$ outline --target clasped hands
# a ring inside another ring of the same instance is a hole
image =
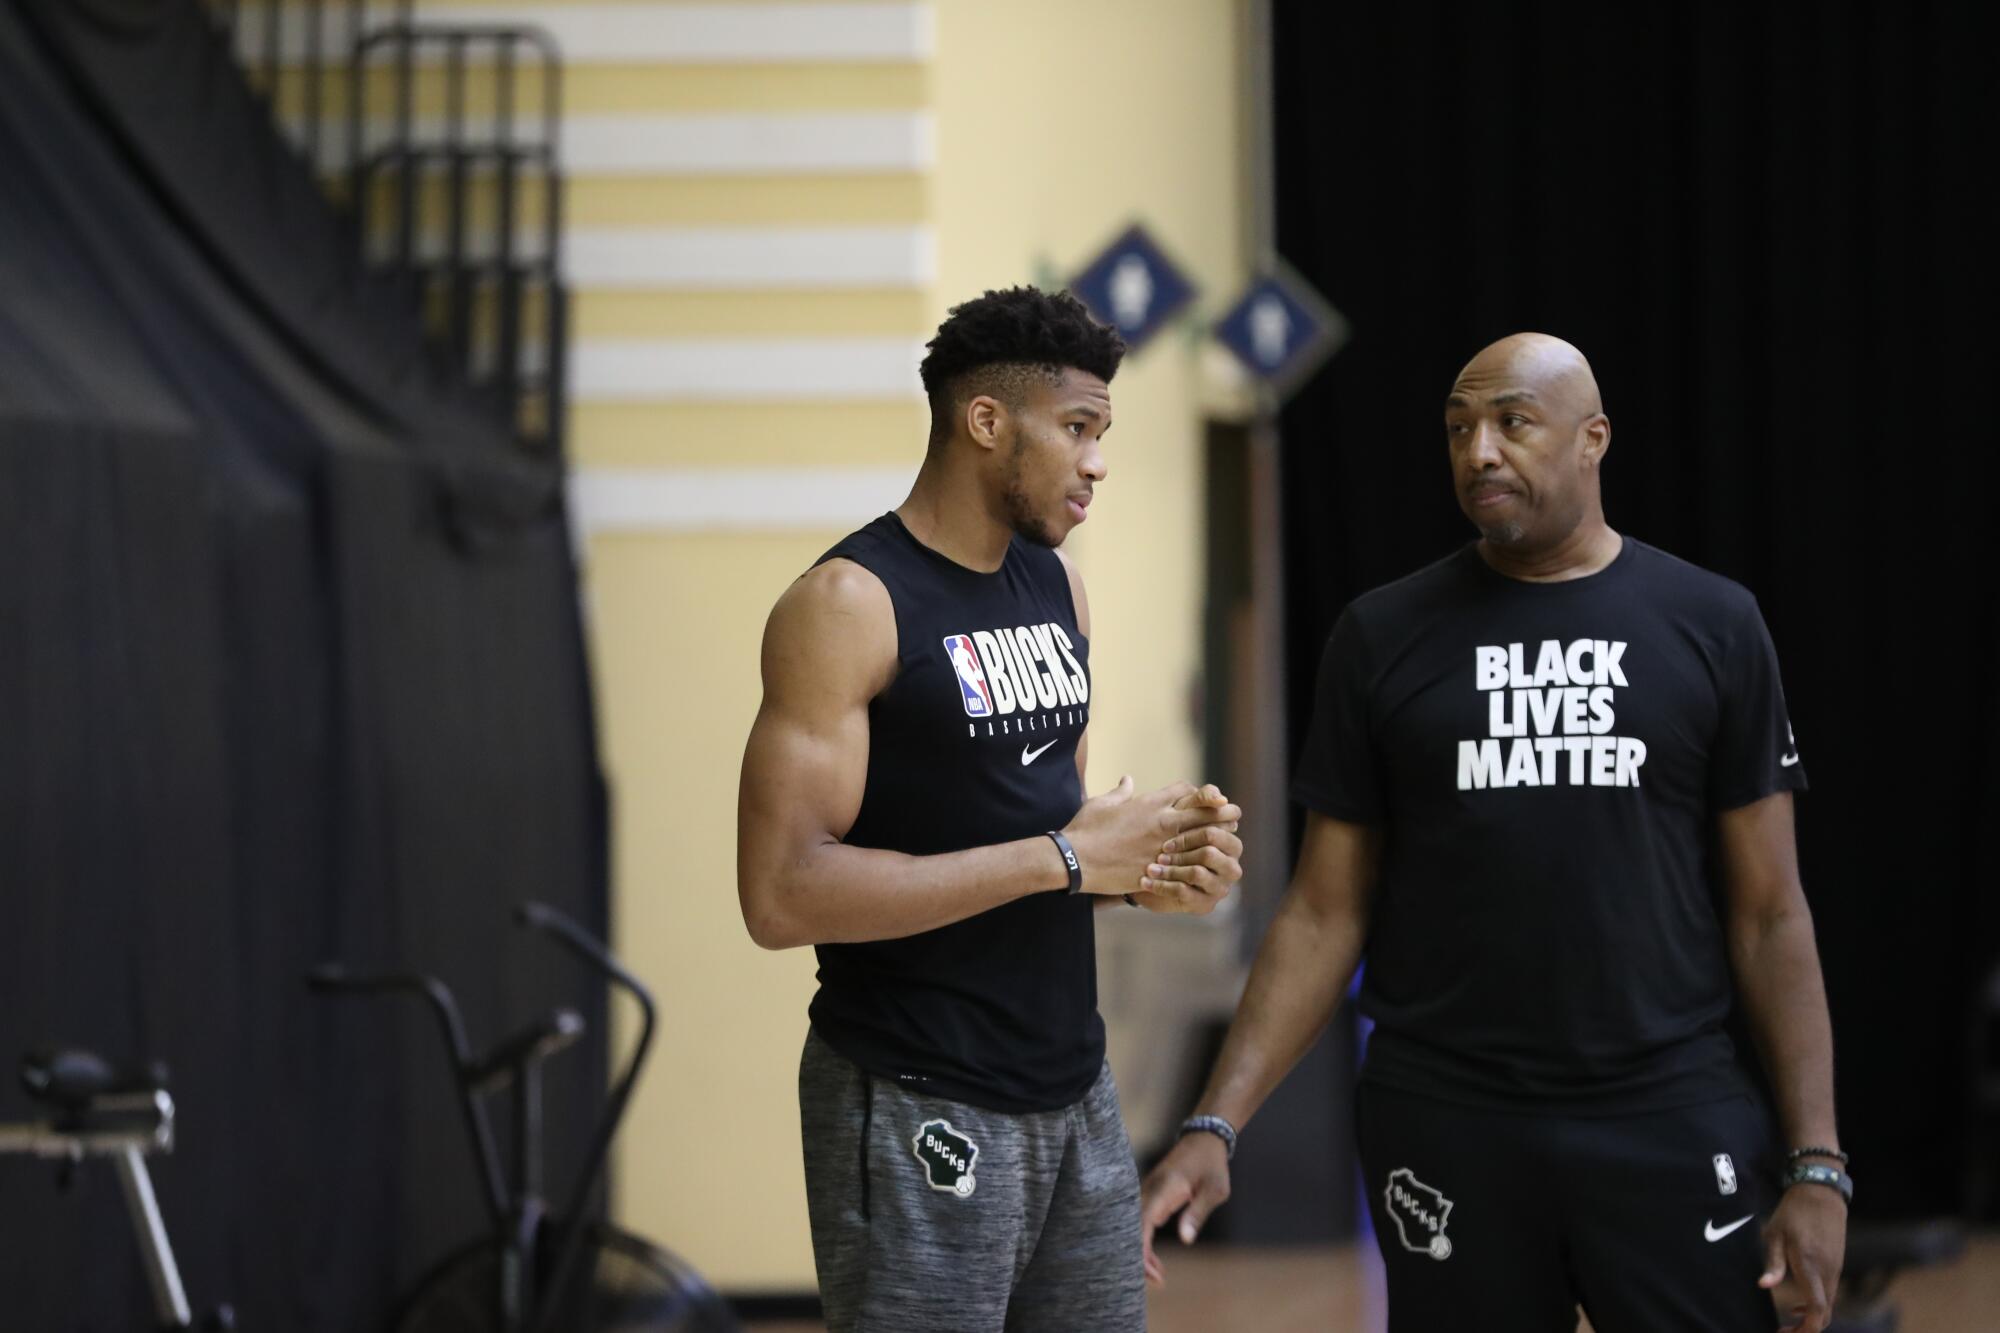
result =
[[[1077,852],[1083,876],[1083,892],[1102,895],[1131,895],[1135,904],[1152,911],[1201,915],[1212,911],[1242,877],[1242,844],[1237,834],[1242,811],[1212,784],[1199,787],[1185,781],[1138,795],[1129,774],[1110,791],[1088,800],[1063,832]]]

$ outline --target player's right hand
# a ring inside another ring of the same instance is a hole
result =
[[[1165,1284],[1164,1267],[1153,1248],[1154,1231],[1179,1212],[1178,1236],[1184,1245],[1193,1242],[1206,1218],[1230,1196],[1228,1153],[1221,1139],[1212,1133],[1198,1132],[1185,1134],[1146,1177],[1142,1187],[1142,1236],[1143,1262],[1148,1283],[1157,1287]]]
[[[1114,896],[1139,891],[1151,868],[1158,865],[1164,844],[1184,831],[1213,824],[1232,825],[1240,821],[1242,811],[1211,788],[1200,789],[1185,781],[1151,792],[1136,795],[1132,778],[1126,774],[1112,790],[1087,800],[1063,832],[1076,852],[1083,874],[1083,892]],[[1216,875],[1207,876],[1215,882],[1193,886],[1199,892],[1226,895],[1229,882]],[[1212,801],[1188,799],[1212,793]]]

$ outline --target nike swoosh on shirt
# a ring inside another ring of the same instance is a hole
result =
[[[1712,1221],[1705,1224],[1704,1232],[1706,1240],[1712,1243],[1718,1241],[1734,1232],[1753,1219],[1754,1213],[1720,1228],[1715,1227]]]
[[[1020,761],[1023,766],[1027,766],[1031,764],[1045,752],[1059,742],[1051,741],[1038,748],[1031,749],[1024,744]]]
[[[1788,767],[1796,765],[1799,761],[1799,756],[1795,753],[1785,756],[1781,756],[1780,761],[1781,766]]]

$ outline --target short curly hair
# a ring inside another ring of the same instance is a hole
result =
[[[1115,329],[1096,320],[1081,301],[1066,291],[1050,294],[1030,285],[990,291],[952,308],[928,346],[919,371],[931,406],[931,445],[949,438],[959,404],[982,392],[1018,406],[1030,376],[1058,379],[1065,369],[1078,369],[1110,383],[1127,348]]]

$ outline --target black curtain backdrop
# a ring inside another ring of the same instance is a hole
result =
[[[1996,956],[1995,760],[2000,744],[2000,598],[1985,520],[1995,503],[1986,426],[1992,414],[1992,213],[1973,208],[1996,158],[1984,52],[1970,4],[1769,6],[1621,6],[1527,3],[1275,4],[1278,248],[1353,322],[1353,339],[1283,414],[1290,734],[1302,736],[1316,660],[1335,615],[1353,595],[1424,565],[1472,536],[1450,492],[1440,406],[1457,368],[1488,340],[1525,328],[1559,334],[1592,357],[1615,432],[1604,481],[1612,526],[1745,583],[1758,595],[1776,641],[1812,790],[1799,805],[1804,876],[1818,926],[1836,1030],[1840,1109],[1865,1217],[1954,1211],[1964,1175],[1968,1012],[1975,978]]]
[[[510,924],[513,903],[541,897],[604,929],[604,813],[557,464],[522,459],[477,395],[432,373],[402,294],[355,273],[347,237],[192,1],[22,0],[0,6],[0,1068],[34,1045],[65,1042],[169,1064],[180,1115],[178,1150],[155,1166],[160,1201],[197,1307],[232,1300],[244,1328],[346,1332],[379,1325],[397,1288],[481,1224],[481,1206],[433,1023],[415,1001],[312,999],[302,977],[319,960],[414,965],[455,986],[477,1045],[560,1002],[581,1006],[598,1036],[549,1068],[550,1125],[577,1128],[602,1104],[603,1004],[571,958]],[[49,1165],[0,1158],[0,1324],[9,1329],[126,1329],[146,1325],[146,1289],[111,1167],[92,1163],[59,1195]],[[581,1145],[553,1142],[551,1179],[566,1183]],[[10,1075],[0,1087],[0,1120],[30,1111]]]

